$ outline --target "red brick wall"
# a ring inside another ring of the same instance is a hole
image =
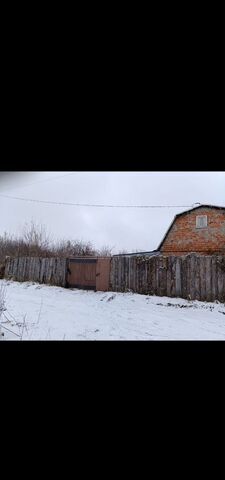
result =
[[[169,254],[182,255],[194,252],[202,254],[225,253],[225,211],[211,208],[200,208],[198,209],[178,217],[175,221],[160,249],[163,254]],[[207,228],[196,228],[196,215],[207,215],[208,223]]]

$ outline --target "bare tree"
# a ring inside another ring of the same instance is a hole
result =
[[[26,245],[28,249],[28,256],[32,256],[33,255],[35,256],[40,254],[40,252],[48,254],[50,249],[50,240],[49,235],[46,231],[46,227],[40,224],[36,224],[35,222],[31,221],[30,224],[25,224],[25,226],[23,230],[23,241]]]

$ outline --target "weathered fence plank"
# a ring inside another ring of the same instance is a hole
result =
[[[196,259],[195,255],[190,255],[190,295],[189,293],[190,297],[191,300],[195,299],[195,267],[196,267],[195,263]]]
[[[212,299],[211,286],[211,257],[209,257],[207,256],[205,260],[206,260],[206,301],[209,301],[209,303]]]
[[[187,299],[188,295],[187,290],[187,259],[185,256],[181,262],[181,289],[182,289],[181,293],[181,297]]]
[[[205,259],[204,257],[200,257],[200,297],[202,301],[206,300],[206,281],[205,268],[206,262],[205,264]]]
[[[200,258],[198,255],[195,260],[195,295],[194,293],[195,299],[200,300]]]
[[[181,296],[182,289],[181,286],[181,258],[179,257],[176,258],[175,274],[175,278],[176,292],[176,296],[179,297]]]
[[[211,275],[212,285],[211,289],[212,293],[212,301],[215,301],[218,297],[218,280],[217,263],[217,259],[218,258],[214,257],[212,259],[212,265],[211,263],[212,269]]]
[[[7,257],[5,265],[5,278],[11,279],[22,282],[23,281],[32,281],[42,283],[48,283],[53,285],[64,286],[66,285],[66,271],[67,259],[54,258],[48,259],[49,258],[29,257],[23,257],[13,258]]]
[[[171,257],[168,257],[167,262],[166,280],[166,296],[171,296],[171,286],[172,280],[171,263]]]
[[[222,302],[225,302],[225,257],[219,256],[218,257],[217,261],[218,283],[218,300]]]
[[[171,258],[171,297],[176,297],[176,258],[177,257],[173,256]]]
[[[188,298],[192,300],[211,301],[220,300],[218,301],[225,302],[225,256],[202,256],[195,254],[190,255],[177,257],[173,256],[166,257],[162,256],[145,257],[135,256],[126,257],[124,256],[113,257],[111,264],[111,289],[117,291],[125,291],[130,290],[134,292],[153,295]]]

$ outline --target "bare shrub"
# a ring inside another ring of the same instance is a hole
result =
[[[45,227],[39,224],[35,224],[33,221],[29,224],[25,224],[22,235],[17,237],[11,235],[6,233],[0,237],[0,264],[4,265],[6,256],[14,257],[25,256],[33,256],[48,257],[53,255],[51,244],[49,236],[46,231]],[[1,270],[0,273],[1,276]]]
[[[97,255],[99,256],[106,257],[111,257],[112,255],[112,251],[114,248],[115,247],[111,247],[107,245],[105,246],[104,246],[100,249],[97,251]]]
[[[45,226],[31,221],[30,224],[25,224],[21,235],[16,237],[6,233],[0,236],[0,278],[4,278],[4,272],[5,260],[7,256],[12,257],[58,257],[65,258],[79,256],[111,256],[113,248],[107,245],[102,247],[101,249],[96,249],[91,242],[77,239],[71,240],[64,239],[56,242],[53,242],[46,230]]]
[[[65,257],[63,258],[78,256],[94,256],[96,255],[96,251],[93,246],[91,242],[85,242],[81,240],[62,240],[55,245],[54,250],[54,255],[60,257]]]

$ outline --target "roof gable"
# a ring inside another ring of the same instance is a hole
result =
[[[177,218],[181,216],[189,213],[201,208],[207,208],[223,210],[224,210],[225,213],[225,207],[220,206],[208,205],[204,204],[201,204],[197,206],[185,211],[180,213],[175,216],[172,222],[162,240],[159,245],[157,250],[160,250],[169,233]]]

